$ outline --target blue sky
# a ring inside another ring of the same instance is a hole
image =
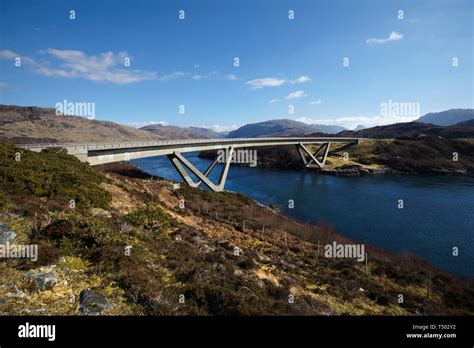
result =
[[[414,119],[415,115],[381,115],[381,104],[390,100],[396,103],[419,103],[421,114],[453,108],[473,108],[473,1],[449,0],[409,1],[346,0],[324,1],[217,0],[199,1],[86,1],[21,1],[0,0],[0,103],[54,107],[56,103],[63,101],[95,103],[96,118],[126,124],[142,125],[151,122],[164,122],[168,124],[206,126],[221,130],[249,123],[278,118],[298,119],[310,123],[338,124],[352,128],[357,124],[374,125]],[[15,57],[21,57],[21,67],[15,67]],[[180,9],[185,11],[185,20],[178,19]],[[131,57],[131,66],[124,66],[125,57]],[[240,67],[234,67],[234,57],[240,58]],[[294,10],[294,20],[288,18],[288,10]],[[179,114],[179,105],[185,105],[185,114]],[[344,57],[349,58],[349,66],[343,67]],[[76,19],[70,20],[70,10],[74,10]],[[289,105],[294,105],[294,114],[289,113]],[[403,19],[399,19],[399,10],[403,10]],[[452,66],[455,56],[459,66]]]

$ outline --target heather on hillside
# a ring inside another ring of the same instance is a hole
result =
[[[33,153],[2,144],[2,193],[7,202],[0,208],[2,228],[15,231],[14,242],[38,245],[38,260],[4,259],[0,261],[0,299],[0,314],[72,315],[93,313],[104,315],[309,315],[391,315],[474,314],[474,284],[437,270],[421,259],[408,255],[399,255],[367,246],[369,257],[367,266],[353,259],[327,258],[318,248],[323,243],[351,243],[326,222],[316,226],[297,222],[255,202],[244,195],[230,192],[212,192],[184,186],[175,190],[170,182],[144,174],[135,166],[128,164],[106,165],[93,169],[61,151]],[[73,209],[60,199],[71,195],[83,197]],[[99,300],[99,307],[88,308],[84,301],[85,293]],[[10,158],[17,151],[22,151],[22,160],[16,162]],[[38,175],[47,185],[35,185],[34,172]]]
[[[66,150],[59,148],[50,148],[38,153],[14,147],[13,145],[0,143],[0,188],[3,193],[15,196],[33,196],[41,198],[58,198],[67,201],[74,200],[74,204],[80,207],[96,207],[107,208],[111,196],[99,186],[106,178],[91,168],[88,164],[80,162],[77,158],[66,154]]]

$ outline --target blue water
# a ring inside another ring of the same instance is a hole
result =
[[[225,188],[229,190],[243,193],[264,204],[278,204],[286,214],[304,222],[316,223],[323,220],[334,226],[339,233],[357,241],[396,252],[408,251],[413,254],[424,258],[437,267],[464,277],[474,278],[474,178],[454,177],[420,176],[335,177],[278,169],[239,167],[231,166]],[[155,157],[132,161],[146,171],[171,180],[182,181],[177,173],[166,157]],[[195,152],[186,156],[197,167],[204,171],[210,161],[198,158]],[[216,182],[221,168],[214,168],[211,178]],[[452,247],[459,247],[459,256],[452,256]],[[294,200],[294,209],[287,208],[289,199]],[[398,199],[403,199],[404,209],[398,209]]]

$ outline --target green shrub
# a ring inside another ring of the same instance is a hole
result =
[[[92,169],[89,165],[80,161],[76,157],[67,154],[65,149],[59,148],[50,148],[38,153],[23,149],[17,148],[13,145],[0,143],[0,190],[11,195],[33,195],[39,197],[60,197],[69,200],[74,199],[77,209],[92,207],[107,208],[111,199],[110,194],[99,186],[106,178]],[[20,154],[20,161],[15,160],[16,153]]]
[[[126,221],[127,221],[133,225],[158,232],[164,232],[177,225],[175,220],[158,205],[157,204],[149,203],[144,206],[139,208],[125,216]]]
[[[8,196],[4,194],[0,193],[0,210],[4,209],[7,205],[9,202]]]
[[[77,212],[71,213],[60,212],[52,215],[53,219],[48,225],[36,231],[33,231],[30,237],[33,242],[45,245],[53,246],[59,249],[62,255],[69,256],[78,256],[84,259],[95,259],[99,257],[101,248],[116,243],[123,243],[126,238],[110,228],[107,222],[95,217],[87,217],[82,215]]]
[[[105,222],[93,217],[86,217],[76,214],[72,214],[68,216],[68,221],[73,224],[71,235],[62,238],[60,245],[61,245],[61,249],[66,255],[77,256],[84,258],[94,258],[97,254],[102,246],[114,243],[120,241],[120,237],[110,229],[106,222]]]

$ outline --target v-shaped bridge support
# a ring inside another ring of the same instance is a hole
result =
[[[321,144],[319,148],[313,153],[309,151],[304,144],[300,143],[296,145],[296,147],[305,166],[307,169],[314,162],[320,169],[324,168],[327,158],[331,142]],[[317,157],[320,153],[321,157],[319,160]],[[306,156],[306,155],[309,155],[309,161]]]
[[[217,164],[220,157],[218,155],[216,158],[203,173],[202,173],[183,156],[179,151],[175,151],[174,153],[167,156],[183,179],[190,187],[198,187],[202,182],[213,191],[218,192],[223,190],[224,188],[232,157],[235,148],[232,146],[227,149],[224,167],[222,169],[218,185],[215,184],[209,180],[208,176]],[[185,167],[201,180],[194,182],[186,170]]]

